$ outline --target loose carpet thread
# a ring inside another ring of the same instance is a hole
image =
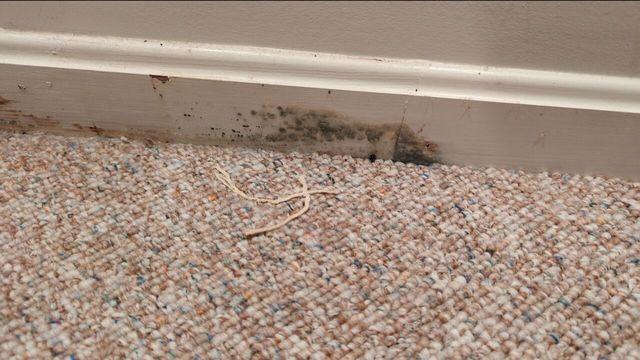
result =
[[[282,227],[304,214],[309,210],[311,198],[310,194],[339,194],[338,190],[309,190],[308,185],[304,176],[300,174],[299,179],[302,185],[302,191],[274,199],[262,197],[251,196],[239,189],[226,171],[219,166],[213,166],[217,172],[213,175],[234,193],[248,200],[260,203],[267,203],[275,205],[300,197],[304,197],[303,207],[296,212],[290,215],[283,221],[274,225],[270,225],[254,229],[246,230],[242,233],[247,237],[251,237],[263,233],[275,230]]]

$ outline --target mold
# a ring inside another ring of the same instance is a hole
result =
[[[365,133],[368,141],[372,143],[379,141],[382,136],[384,135],[384,131],[381,130],[381,129],[369,128],[365,130]]]
[[[272,142],[287,141],[322,141],[326,142],[346,140],[367,140],[372,143],[379,141],[384,134],[393,131],[393,126],[372,126],[350,121],[343,115],[334,111],[305,109],[297,107],[287,107],[277,106],[277,110],[280,124],[276,127],[273,133],[265,135],[265,140]],[[274,120],[277,116],[272,112],[265,110],[255,111],[253,112],[264,121]]]
[[[164,84],[170,81],[170,77],[163,75],[156,75],[150,74],[149,76],[153,79],[157,80]]]
[[[438,145],[419,136],[409,129],[403,124],[398,131],[398,136],[392,158],[394,161],[407,162],[421,164],[429,164],[439,162],[438,155]]]
[[[248,146],[253,146],[282,151],[313,151],[330,154],[349,154],[374,161],[382,159],[423,164],[439,162],[439,150],[437,144],[428,140],[425,135],[414,132],[400,121],[372,125],[336,111],[283,105],[264,105],[256,109],[239,112],[235,109],[232,114],[242,118],[243,123],[233,122],[235,128],[228,127],[220,128],[206,126],[206,133],[182,133],[180,124],[176,124],[177,128],[153,131],[132,128],[117,130],[104,129],[92,124],[70,123],[62,124],[51,117],[26,114],[19,110],[0,107],[0,128],[23,131],[44,130],[59,133],[91,134],[110,137],[126,136],[130,138],[166,140],[207,144],[234,144]],[[197,115],[185,112],[180,118],[185,120],[194,119]],[[13,102],[0,97],[0,106]],[[242,117],[242,113],[251,115],[248,124],[246,118]],[[162,80],[151,75],[152,83]]]
[[[436,144],[427,140],[400,123],[393,123],[373,125],[363,123],[349,118],[343,114],[329,110],[308,109],[296,106],[278,106],[273,109],[265,105],[260,109],[251,110],[252,115],[259,118],[269,126],[270,130],[266,130],[263,137],[267,147],[271,144],[280,149],[298,146],[307,146],[315,144],[314,151],[332,152],[335,146],[326,144],[339,142],[352,149],[360,156],[375,160],[380,157],[385,158],[390,158],[395,161],[410,162],[421,164],[429,164],[438,161],[438,149]]]

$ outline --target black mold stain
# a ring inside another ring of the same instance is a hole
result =
[[[295,107],[287,107],[277,106],[276,110],[282,122],[276,133],[266,135],[265,140],[273,142],[286,141],[318,141],[363,140],[371,138],[374,141],[378,140],[384,133],[392,130],[392,128],[385,128],[373,129],[362,124],[347,122],[343,115],[332,111],[322,110],[312,110]],[[267,110],[256,111],[256,116],[260,117],[263,121],[268,121],[276,119],[276,114]]]
[[[367,139],[370,143],[378,142],[383,135],[384,135],[384,131],[381,129],[371,128],[369,128],[365,130],[365,132]]]
[[[409,129],[403,124],[398,131],[398,139],[393,154],[393,161],[408,162],[420,164],[428,164],[438,162],[438,150],[437,145],[422,138]]]
[[[438,150],[436,144],[430,142],[419,136],[404,125],[397,124],[368,125],[350,119],[335,111],[306,109],[295,106],[278,106],[272,111],[266,106],[259,110],[251,110],[251,114],[268,123],[275,123],[275,131],[264,136],[264,140],[274,143],[293,142],[324,142],[347,141],[366,141],[374,147],[385,142],[393,146],[392,160],[422,164],[429,164],[438,161]],[[367,156],[375,161],[378,155],[374,152]]]

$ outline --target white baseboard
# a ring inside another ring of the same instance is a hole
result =
[[[167,140],[217,144],[237,144],[285,150],[318,151],[414,161],[430,161],[610,175],[640,179],[640,78],[633,78],[520,69],[494,68],[401,59],[380,59],[276,49],[135,39],[0,30],[0,99],[0,125],[5,128],[39,129],[57,132],[90,132],[127,134]],[[317,130],[318,120],[331,122],[329,128]]]
[[[23,65],[132,74],[160,74],[172,77],[355,91],[389,94],[419,96],[584,109],[640,113],[640,78],[633,78],[505,68],[492,68],[468,65],[399,59],[382,59],[278,49],[138,39],[27,32],[0,30],[0,61],[5,64]]]

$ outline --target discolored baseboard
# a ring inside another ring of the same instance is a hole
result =
[[[638,79],[440,64],[405,60],[363,58],[270,49],[167,42],[142,39],[123,39],[0,31],[0,128],[26,131],[135,137],[152,141],[170,141],[231,146],[247,146],[286,151],[311,151],[422,163],[435,162],[606,175],[640,180],[640,83]]]

